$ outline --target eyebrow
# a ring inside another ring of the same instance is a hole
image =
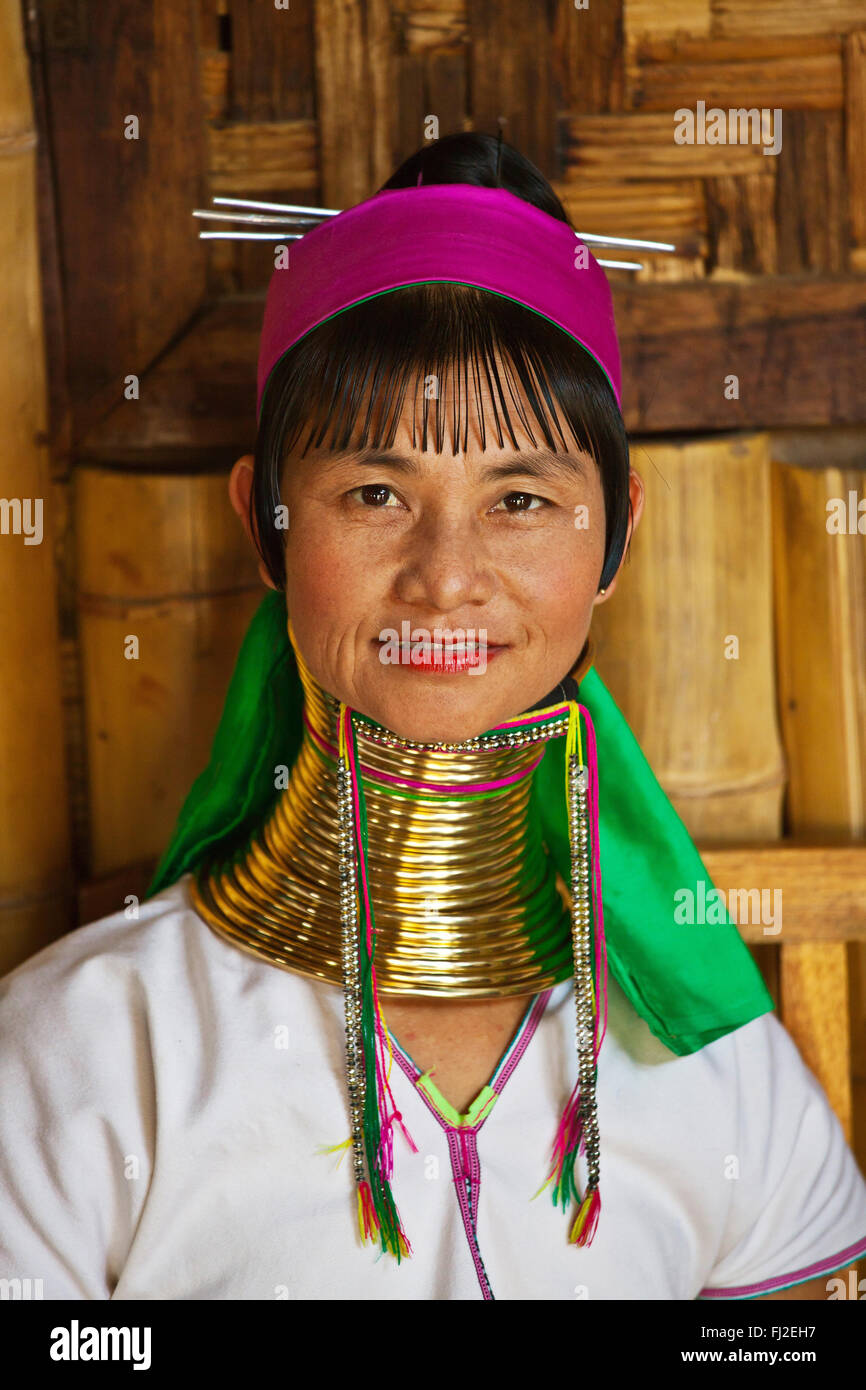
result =
[[[587,479],[587,464],[584,458],[573,454],[558,454],[546,448],[515,453],[505,462],[490,465],[482,471],[481,482],[493,482],[516,476],[527,475],[553,482],[561,479],[565,475]],[[326,464],[348,461],[364,466],[388,466],[406,474],[418,474],[421,470],[417,458],[394,451],[370,448],[356,450],[348,449],[332,452]]]

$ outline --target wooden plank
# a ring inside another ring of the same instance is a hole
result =
[[[783,429],[773,431],[773,456],[775,461],[793,464],[806,468],[839,468],[866,469],[866,426],[852,426],[817,430],[801,429]]]
[[[743,920],[737,924],[745,941],[777,945],[866,941],[866,843],[822,844],[786,840],[769,844],[713,845],[698,842],[698,848],[710,878],[730,905],[732,900]],[[769,912],[760,915],[761,906],[772,908],[774,891],[781,893],[781,932],[767,931]],[[753,897],[730,898],[732,894],[748,894],[751,889],[769,894],[762,905]]]
[[[471,128],[469,111],[467,14],[463,0],[403,0],[392,7],[393,36],[397,99],[395,166],[417,151],[424,142],[449,133]],[[431,115],[437,121],[436,127],[430,120]]]
[[[397,62],[397,88],[399,107],[399,127],[394,162],[395,167],[415,152],[428,140],[470,127],[466,114],[469,96],[467,63],[464,50],[428,49],[401,54]],[[435,116],[438,128],[428,119]]]
[[[57,202],[58,236],[63,249],[66,326],[70,345],[68,373],[75,439],[120,395],[126,374],[140,374],[188,319],[204,294],[206,259],[189,217],[191,191],[200,188],[204,166],[201,98],[193,8],[166,0],[141,0],[140,4],[109,7],[97,15],[92,7],[49,0],[44,6],[44,62],[50,117],[42,137],[51,145]],[[129,116],[138,117],[139,139],[125,139]],[[183,81],[168,76],[181,72]]]
[[[662,179],[749,174],[773,177],[774,156],[764,156],[762,143],[704,144],[677,144],[674,138],[677,121],[672,110],[664,114],[658,113],[591,116],[570,116],[562,123],[565,146],[565,166],[562,177],[568,179],[578,169],[590,175],[623,180],[637,176],[643,179]],[[707,109],[716,104],[708,100]]]
[[[269,194],[277,201],[276,193],[282,189],[282,201],[294,201],[290,194],[315,191],[319,185],[316,121],[300,119],[291,121],[225,123],[211,126],[208,133],[209,142],[208,167],[214,193],[235,196]]]
[[[785,34],[766,36],[692,36],[683,30],[672,35],[639,34],[633,42],[633,56],[638,62],[690,66],[700,65],[709,62],[727,63],[752,62],[770,63],[776,59],[808,58],[812,56],[840,53],[840,37],[834,33],[792,36]]]
[[[773,273],[778,270],[778,256],[776,218],[776,179],[757,175],[742,175],[738,177],[709,178],[704,181],[705,200],[708,229],[707,267],[710,275],[720,279],[744,279],[748,276]]]
[[[465,0],[397,0],[391,6],[397,50],[402,55],[421,54],[430,50],[441,51],[445,50],[458,51],[468,43],[467,17]]]
[[[604,4],[590,4],[587,9],[577,10],[573,4],[562,3],[557,6],[554,36],[553,60],[557,83],[557,106],[562,111],[592,114],[622,111],[624,103],[624,0],[610,0]]]
[[[77,632],[75,637],[62,638],[59,645],[62,683],[62,709],[65,753],[69,785],[69,809],[73,865],[84,865],[87,861],[90,840],[89,791],[87,780],[87,755],[81,667],[81,655]]]
[[[498,117],[505,117],[504,137],[536,165],[548,179],[561,174],[558,146],[554,61],[554,16],[550,5],[527,5],[525,0],[466,0],[469,47],[470,84],[473,128],[496,134]]]
[[[228,10],[229,0],[197,0],[197,43],[199,54],[203,116],[209,120],[227,119],[228,114],[230,67],[231,19]]]
[[[76,509],[79,521],[78,570],[78,609],[105,614],[115,605],[155,604],[162,600],[208,596],[252,588],[261,590],[257,558],[229,502],[225,475],[143,473],[81,466],[76,471]],[[122,545],[111,539],[124,534],[126,518],[136,518]]]
[[[786,768],[778,730],[773,642],[772,543],[770,501],[770,440],[764,431],[748,435],[725,433],[699,439],[653,439],[649,446],[652,467],[638,445],[631,460],[644,479],[644,516],[632,543],[629,563],[620,577],[615,603],[597,609],[592,628],[597,644],[596,666],[666,793],[694,840],[775,842],[783,833],[782,813]],[[725,660],[727,634],[737,634],[738,659]],[[702,536],[699,544],[683,545],[683,536]]]
[[[853,1135],[851,1071],[848,1019],[848,989],[846,948],[844,943],[818,944],[785,944],[781,953],[781,1019],[798,1047],[803,1060],[821,1084],[849,1142]]]
[[[393,59],[393,37],[389,2],[381,0],[315,0],[314,33],[320,153],[320,188],[324,206],[346,208],[372,195],[393,171],[396,132]]]
[[[863,497],[866,472],[828,467],[794,467],[776,463],[773,474],[773,502],[776,592],[776,651],[781,725],[790,763],[788,810],[790,824],[795,833],[866,837],[866,536],[849,529],[849,497]],[[845,517],[845,532],[827,531],[834,498],[842,501]]]
[[[711,0],[713,36],[747,37],[840,34],[862,29],[864,25],[864,10],[862,0],[809,0],[809,4],[793,4],[788,0],[725,0]]]
[[[0,321],[4,327],[0,357],[0,455],[3,461],[4,516],[0,557],[0,644],[4,675],[0,689],[0,967],[5,971],[45,942],[45,929],[59,936],[72,901],[72,868],[62,721],[62,698],[54,546],[56,520],[50,494],[64,483],[51,484],[47,443],[46,357],[42,312],[36,196],[38,139],[20,6],[4,3],[1,13],[3,68],[0,96],[0,206],[4,211],[0,241],[4,272],[0,286]]]
[[[215,469],[228,467],[240,453],[250,452],[255,439],[256,368],[264,305],[260,296],[223,299],[200,314],[180,340],[147,374],[141,398],[131,410],[129,402],[121,402],[81,444],[82,460],[151,468],[180,466],[187,472],[196,467]]]
[[[866,32],[851,33],[846,42],[845,53],[846,85],[845,120],[846,144],[846,166],[848,185],[848,227],[850,239],[849,267],[852,272],[866,273]]]
[[[227,53],[216,50],[201,50],[201,91],[203,114],[206,119],[213,122],[226,120],[228,116],[230,69],[230,59]]]
[[[221,44],[222,25],[228,16],[230,0],[195,0],[195,7],[197,15],[199,42],[202,49],[210,47],[219,48]]]
[[[866,387],[858,363],[866,354],[866,284],[846,279],[811,276],[750,281],[743,284],[613,285],[613,295],[624,366],[624,406],[627,429],[640,433],[696,430],[835,425],[866,419]],[[251,448],[255,437],[255,376],[263,309],[260,296],[227,298],[201,312],[189,329],[146,375],[146,389],[137,403],[120,402],[81,443],[84,457],[131,466],[223,467]],[[723,379],[733,371],[741,378],[740,400],[724,399]]]
[[[778,269],[780,273],[795,274],[807,271],[844,271],[848,265],[848,198],[846,189],[843,121],[842,112],[805,112],[785,111],[783,121],[783,148],[779,160],[767,161],[777,165],[776,221],[778,232]]]
[[[231,119],[270,122],[301,119],[313,121],[315,117],[314,49],[314,0],[291,0],[290,6],[278,8],[273,1],[263,5],[260,0],[231,0]]]
[[[38,254],[46,361],[56,366],[46,374],[47,411],[46,432],[52,443],[49,465],[52,477],[68,476],[71,432],[71,406],[66,368],[67,344],[61,250],[59,239],[55,181],[50,142],[37,134],[48,130],[50,96],[48,89],[40,18],[35,7],[25,7],[21,10],[34,112],[36,157]]]
[[[774,465],[773,495],[776,596],[776,648],[780,720],[789,761],[788,820],[795,833],[866,837],[866,537],[849,527],[849,497],[861,498],[866,482],[866,449],[861,431],[859,469],[831,466],[820,443],[813,438],[806,466]],[[866,1078],[866,943],[860,942],[849,949],[853,1068]],[[828,502],[832,511],[834,498],[842,500],[846,516],[845,532],[828,531]]]
[[[800,50],[808,43],[809,51],[760,58],[752,52],[737,61],[718,55],[715,42],[706,45],[706,57],[701,61],[686,61],[675,52],[666,60],[649,60],[639,51],[632,55],[628,76],[628,109],[647,112],[673,110],[683,106],[693,107],[697,94],[706,96],[708,105],[728,107],[781,107],[787,114],[790,109],[838,110],[844,103],[842,48],[839,38],[829,37],[816,52],[813,40],[793,40]]]
[[[712,18],[711,0],[625,0],[623,20],[627,43],[631,45],[649,38],[671,38],[675,36],[708,37],[711,31]]]
[[[705,277],[705,259],[708,253],[706,210],[703,183],[700,179],[644,180],[606,180],[577,170],[568,179],[555,184],[555,189],[577,228],[585,232],[656,239],[674,243],[676,253],[641,255],[643,269],[637,273],[608,270],[611,280],[634,280],[639,283],[690,279],[703,281]]]
[[[698,179],[647,180],[635,179],[626,182],[583,175],[580,171],[572,171],[572,177],[554,183],[554,188],[578,230],[590,233],[629,236],[671,241],[677,246],[677,256],[693,256],[700,253],[705,244],[707,222],[703,183]]]
[[[263,592],[255,555],[230,505],[224,476],[125,472],[81,467],[76,470],[76,527],[79,538],[78,615],[88,771],[90,836],[88,864],[95,874],[159,853],[168,841],[179,807],[193,779],[205,763],[237,652]],[[131,634],[141,646],[126,660]],[[135,785],[138,794],[131,799],[122,788]]]
[[[658,286],[616,285],[613,293],[624,368],[624,414],[629,429],[647,432],[838,424],[860,422],[866,417],[866,382],[859,364],[866,358],[866,282],[817,275],[812,277],[778,277],[726,284]],[[725,380],[732,374],[739,379],[739,399],[726,399]]]

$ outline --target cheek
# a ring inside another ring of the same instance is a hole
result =
[[[576,632],[584,632],[588,626],[592,615],[595,586],[589,576],[553,572],[544,593],[537,597],[536,615],[539,627],[543,629],[548,643],[553,649],[561,646],[570,648],[574,641]]]
[[[302,508],[293,513],[286,551],[287,601],[298,611],[333,618],[337,613],[344,614],[350,623],[352,613],[363,607],[366,591],[375,572],[357,548],[340,541],[338,527],[321,524],[315,513],[305,515]]]
[[[604,540],[569,527],[547,533],[523,560],[510,568],[509,583],[515,597],[537,616],[543,625],[573,622],[591,611],[603,562]]]

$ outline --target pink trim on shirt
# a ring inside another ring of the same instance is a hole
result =
[[[699,1299],[748,1297],[754,1296],[805,1281],[822,1273],[831,1273],[851,1263],[854,1258],[866,1254],[866,1236],[862,1241],[857,1242],[838,1253],[797,1271],[768,1279],[754,1284],[717,1289],[713,1288],[702,1289],[698,1295]]]

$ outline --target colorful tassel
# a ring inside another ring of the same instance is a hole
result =
[[[596,1230],[601,1208],[600,1192],[596,1188],[588,1191],[580,1206],[569,1236],[569,1242],[582,1247],[591,1244]]]
[[[341,703],[339,712],[338,787],[341,840],[341,906],[348,1076],[352,1137],[334,1150],[352,1145],[357,1193],[358,1223],[362,1240],[377,1242],[398,1260],[412,1253],[389,1186],[393,1167],[393,1131],[398,1125],[414,1153],[419,1152],[404,1125],[389,1084],[393,1052],[378,993],[375,965],[376,931],[367,871],[368,837],[366,810],[352,711]],[[572,928],[578,1078],[564,1109],[553,1144],[548,1177],[539,1192],[552,1185],[552,1200],[564,1210],[577,1201],[578,1208],[569,1233],[569,1242],[583,1247],[592,1243],[600,1217],[599,1142],[595,1095],[599,1051],[607,1026],[607,973],[598,836],[598,785],[595,732],[587,709],[569,700],[565,769],[571,855]],[[587,1154],[588,1180],[582,1199],[575,1178],[579,1153]],[[586,723],[587,755],[584,759],[581,714]]]
[[[383,1250],[400,1259],[411,1254],[411,1247],[402,1228],[389,1181],[393,1171],[393,1128],[398,1124],[414,1153],[418,1152],[396,1106],[389,1082],[393,1053],[379,998],[375,970],[375,923],[367,873],[368,832],[362,780],[358,772],[357,743],[349,707],[340,704],[338,791],[341,819],[341,909],[343,924],[343,957],[348,1069],[359,1227],[362,1240],[379,1241]],[[363,921],[358,920],[358,902],[362,905]]]
[[[552,1185],[552,1201],[564,1210],[577,1199],[579,1207],[569,1234],[569,1242],[582,1246],[592,1244],[601,1210],[599,1183],[599,1143],[595,1094],[599,1051],[607,1023],[606,954],[604,939],[600,865],[598,849],[598,787],[595,736],[588,710],[569,700],[569,723],[566,747],[566,794],[571,845],[571,882],[578,1079],[565,1106],[553,1144],[549,1175],[539,1192]],[[586,1151],[589,1179],[581,1201],[574,1172],[579,1153]],[[580,715],[586,720],[588,756],[584,762]],[[598,1004],[599,985],[603,995],[603,1016]]]

